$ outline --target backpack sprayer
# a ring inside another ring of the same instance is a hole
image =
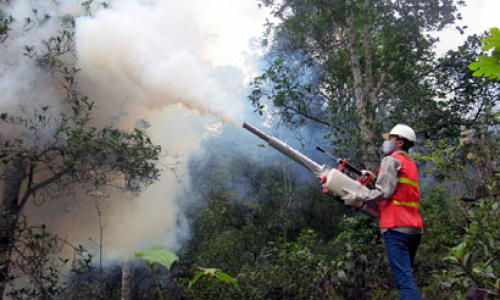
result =
[[[282,141],[274,137],[268,135],[247,123],[243,123],[243,127],[268,143],[269,145],[303,166],[315,174],[316,177],[320,178],[320,182],[324,188],[324,192],[342,197],[346,194],[341,189],[347,189],[359,194],[368,193],[368,188],[361,183],[340,172],[344,168],[358,175],[362,175],[362,172],[350,165],[344,160],[338,159],[328,155],[340,163],[339,169],[333,168],[326,165],[320,165],[303,154],[289,146]],[[369,215],[373,217],[378,218],[380,214],[379,204],[372,201],[367,202],[365,206],[362,201],[357,201],[353,206]],[[326,153],[322,148],[317,147],[317,149]],[[335,199],[342,201],[338,196]]]

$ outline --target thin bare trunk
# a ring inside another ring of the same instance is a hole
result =
[[[155,267],[153,264],[151,267],[152,272],[155,282],[157,291],[160,298],[160,300],[165,300],[165,299],[162,292],[161,285],[159,281],[156,272]]]
[[[133,276],[134,278],[133,262],[132,260],[128,260],[123,262],[122,267],[122,295],[121,300],[132,300],[133,298]]]
[[[289,242],[288,241],[289,211],[292,198],[292,186],[289,173],[287,170],[287,165],[283,166],[284,188],[284,192],[283,215],[283,242],[285,243]]]
[[[19,196],[22,184],[26,176],[24,169],[16,166],[10,166],[6,171],[2,194],[2,198],[0,204],[0,285],[0,300],[2,299],[9,279],[12,248],[14,241],[14,235],[20,213],[19,204]]]
[[[98,243],[99,251],[99,295],[103,294],[101,293],[103,286],[103,279],[102,275],[103,271],[102,266],[103,244],[104,230],[106,226],[107,225],[103,224],[102,217],[102,210],[99,201],[99,199],[94,199],[94,204],[98,215],[99,221],[99,245]]]
[[[371,15],[370,11],[371,7],[371,0],[365,0],[364,3],[365,17],[365,21],[363,33],[364,33],[363,42],[363,46],[365,58],[365,79],[366,77],[365,86],[366,87],[365,91],[368,96],[368,103],[373,99],[374,86],[373,71],[373,55],[372,50],[371,27]]]

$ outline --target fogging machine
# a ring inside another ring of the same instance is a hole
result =
[[[258,129],[247,123],[243,123],[243,127],[268,143],[268,145],[274,148],[311,171],[317,177],[325,190],[330,194],[338,196],[333,198],[343,202],[340,197],[346,195],[341,189],[347,189],[356,193],[365,193],[369,192],[368,188],[358,181],[351,178],[339,170],[325,165],[320,165],[308,157],[288,145],[282,141],[274,137],[268,135]],[[378,218],[380,214],[379,204],[372,201],[365,203],[359,201],[351,205],[373,217]],[[352,166],[347,164],[345,160],[340,160],[336,159],[342,167],[348,169],[358,175],[361,175],[361,172]],[[318,150],[326,153],[324,150],[318,147]]]

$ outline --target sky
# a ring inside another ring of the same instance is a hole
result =
[[[273,19],[265,9],[258,9],[253,1],[241,1],[241,5],[235,12],[214,10],[207,7],[208,3],[197,6],[198,21],[202,24],[207,32],[213,32],[214,43],[209,48],[205,49],[204,54],[214,67],[228,65],[234,66],[243,70],[248,77],[256,74],[255,66],[249,54],[256,51],[251,44],[258,40],[262,35],[266,18]],[[460,9],[463,19],[438,34],[440,41],[435,50],[441,55],[461,45],[468,35],[478,34],[488,30],[493,27],[500,27],[500,0],[465,0],[466,6]],[[463,35],[454,28],[458,25],[462,26],[467,25]],[[218,7],[233,7],[223,3],[235,0],[218,0],[222,5]]]
[[[500,0],[465,0],[467,6],[460,9],[463,19],[456,24],[462,26],[466,25],[468,28],[464,30],[464,34],[462,36],[454,26],[445,30],[437,35],[441,41],[436,49],[439,54],[443,54],[448,50],[453,49],[461,45],[468,35],[478,34],[488,30],[493,27],[500,27]]]

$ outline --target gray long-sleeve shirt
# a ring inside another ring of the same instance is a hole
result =
[[[399,179],[398,174],[401,169],[401,162],[393,156],[387,156],[382,160],[380,168],[380,172],[374,187],[368,194],[362,196],[364,201],[378,201],[386,199],[391,199],[399,183]],[[396,228],[390,228],[393,230],[405,233],[412,234],[422,234],[423,230],[419,228],[411,227],[398,227]],[[398,153],[406,155],[407,153],[403,151],[399,151],[395,153]],[[388,230],[386,229],[382,229],[382,233]]]

